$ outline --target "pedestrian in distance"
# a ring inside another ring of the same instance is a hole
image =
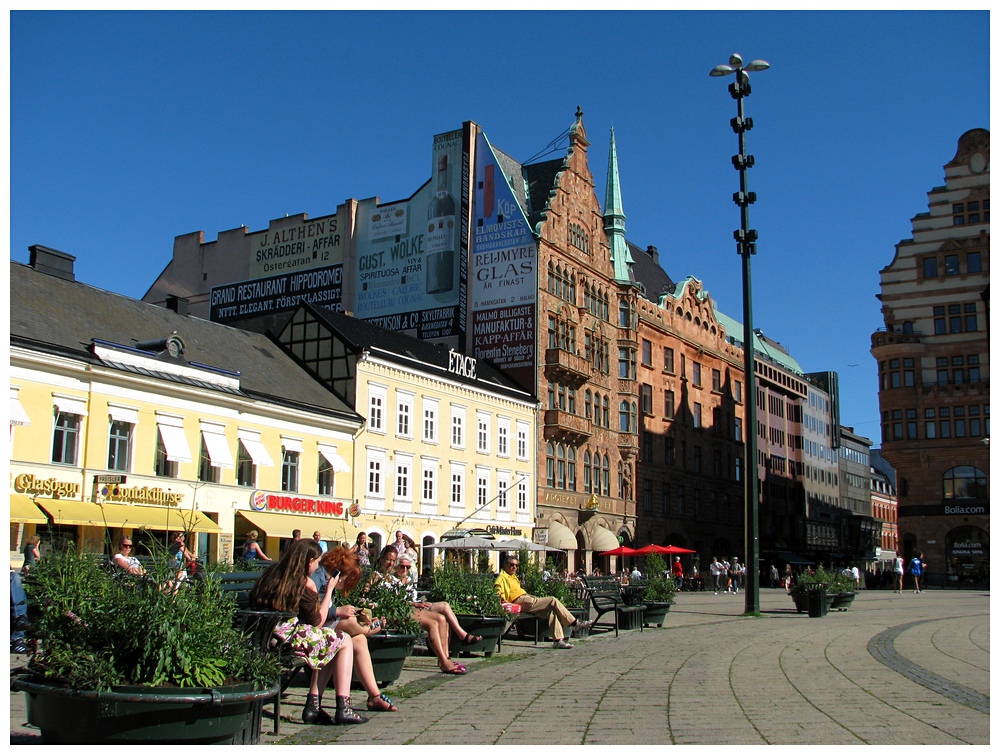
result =
[[[777,588],[780,579],[778,570],[775,564],[771,564],[770,571],[770,578],[772,590],[773,589]]]
[[[894,561],[893,577],[894,581],[894,593],[902,593],[903,589],[904,571],[904,562],[901,556],[897,555]]]
[[[911,559],[909,566],[909,570],[914,582],[914,593],[918,594],[922,592],[922,578],[926,565],[923,560],[924,554],[920,551],[915,557]]]

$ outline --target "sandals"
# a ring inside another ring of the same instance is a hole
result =
[[[381,694],[377,697],[369,697],[366,708],[370,711],[379,711],[396,712],[398,709],[390,698],[384,694]]]
[[[483,641],[483,636],[469,634],[467,633],[466,637],[461,641],[464,646],[472,645],[479,642]]]
[[[467,668],[463,665],[459,663],[454,663],[454,667],[450,669],[441,669],[441,673],[452,675],[465,675],[467,672]]]

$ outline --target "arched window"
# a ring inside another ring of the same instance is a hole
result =
[[[629,405],[627,401],[621,401],[619,408],[619,432],[626,433],[630,432],[629,417]]]
[[[603,398],[603,423],[602,423],[605,428],[610,428],[610,406],[609,397],[605,395]]]
[[[547,285],[547,291],[551,293],[556,293],[556,278],[553,265],[550,260],[547,267],[548,274]]]
[[[565,489],[566,485],[566,473],[565,450],[564,445],[560,444],[556,446],[556,488]]]
[[[585,418],[589,420],[592,418],[592,395],[590,389],[587,389],[585,393]]]
[[[603,492],[605,496],[610,496],[610,459],[608,455],[604,455],[603,460],[602,472]]]
[[[553,442],[548,442],[546,445],[546,482],[549,487],[555,487],[555,448]]]
[[[913,334],[913,325],[912,321],[904,321],[902,325],[902,332],[905,334]]]
[[[567,489],[571,491],[576,491],[577,487],[576,482],[576,450],[572,447],[568,447],[567,452]]]
[[[593,489],[592,485],[591,468],[591,455],[588,449],[586,450],[583,458],[584,476],[584,493],[591,493]]]
[[[981,470],[972,466],[957,466],[946,471],[942,478],[943,486],[944,499],[988,498],[987,483],[987,475]]]

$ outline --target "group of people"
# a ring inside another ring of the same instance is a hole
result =
[[[720,560],[713,556],[709,569],[709,573],[712,579],[714,594],[725,593],[738,594],[745,581],[746,567],[739,562],[739,558],[735,556],[730,561]]]

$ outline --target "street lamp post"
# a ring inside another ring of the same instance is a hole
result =
[[[744,117],[743,98],[750,95],[749,71],[761,71],[770,67],[764,60],[755,60],[744,66],[742,57],[735,53],[730,56],[729,64],[716,66],[709,74],[714,77],[735,75],[735,81],[729,85],[730,94],[737,102],[737,117],[731,120],[732,129],[738,135],[739,153],[732,158],[733,165],[740,173],[740,190],[733,195],[733,200],[740,208],[741,228],[734,232],[738,253],[742,259],[743,309],[744,332],[743,337],[745,379],[744,411],[744,445],[746,574],[745,613],[759,613],[760,603],[758,482],[756,408],[756,386],[753,341],[751,271],[751,255],[756,253],[757,231],[749,228],[749,206],[756,201],[756,193],[747,191],[747,170],[754,166],[754,157],[746,154],[746,132],[753,128],[752,119]]]

